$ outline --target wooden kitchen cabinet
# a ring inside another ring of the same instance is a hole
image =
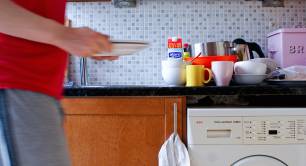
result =
[[[170,136],[173,131],[173,104],[177,102],[178,108],[178,132],[182,139],[183,134],[186,130],[186,110],[186,101],[185,97],[80,97],[76,98],[66,98],[61,102],[65,111],[65,121],[64,125],[70,150],[73,166],[154,166],[158,165],[158,153],[162,144]]]

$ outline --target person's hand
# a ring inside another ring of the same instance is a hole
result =
[[[67,28],[65,27],[60,31],[55,39],[55,45],[65,50],[71,54],[74,55],[85,57],[91,57],[95,54],[101,52],[111,52],[112,46],[108,36],[102,34],[94,31],[88,28]],[[101,60],[114,60],[118,58],[111,56],[107,57],[94,57],[94,59]]]

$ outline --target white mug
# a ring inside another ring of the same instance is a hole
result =
[[[217,86],[229,86],[230,82],[232,78],[234,66],[234,63],[231,61],[216,61],[212,62],[212,71],[214,79],[215,82]]]

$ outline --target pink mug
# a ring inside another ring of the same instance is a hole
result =
[[[234,66],[234,63],[231,61],[215,61],[213,62],[212,63],[212,71],[214,80],[217,86],[229,86],[230,82],[232,78]]]

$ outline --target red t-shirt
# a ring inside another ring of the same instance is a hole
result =
[[[67,53],[59,48],[49,45],[14,37],[1,33],[0,34],[0,89],[20,89],[43,93],[54,97],[58,99],[62,96],[64,73],[67,61]],[[47,18],[55,20],[63,24],[64,22],[66,0],[12,0],[17,4],[37,14]]]

